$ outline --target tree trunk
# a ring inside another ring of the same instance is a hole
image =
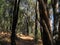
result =
[[[27,24],[27,35],[29,35],[29,31],[28,24],[28,16],[26,20]]]
[[[16,37],[15,31],[17,23],[18,17],[19,6],[20,0],[19,0],[17,4],[17,0],[15,0],[14,8],[13,15],[13,19],[11,32],[12,32],[11,35],[11,45],[16,45],[15,39]]]
[[[42,32],[43,36],[42,34],[43,45],[53,45],[53,42],[52,41],[50,32],[49,32],[46,24],[44,20],[43,21],[42,19],[41,24],[43,28],[43,34]],[[46,44],[46,42],[47,42],[47,43]]]
[[[44,0],[38,0],[39,2],[39,12],[42,13],[44,14],[42,15],[41,16],[40,14],[41,18],[42,16],[45,21],[50,32],[51,32],[50,21],[49,20],[47,11],[46,6],[43,1]]]
[[[54,28],[53,33],[56,29],[56,8],[57,0],[51,0],[52,4],[53,10],[54,22]]]
[[[43,45],[53,45],[52,36],[51,35],[51,31],[50,24],[47,11],[46,6],[47,5],[45,5],[43,0],[38,0],[39,2],[39,6],[40,18],[40,25],[42,26],[43,30],[43,32],[41,32],[42,34]]]
[[[37,12],[37,0],[36,2],[35,13],[36,13],[35,18],[35,42],[36,44],[38,40],[37,33],[38,33],[37,26],[37,20],[38,18],[37,15],[38,17]]]
[[[59,29],[58,27],[59,33],[59,41],[60,39],[60,19],[59,22]]]
[[[59,25],[58,30],[59,30],[58,34],[58,38],[56,42],[56,45],[60,45],[60,19],[59,21]]]

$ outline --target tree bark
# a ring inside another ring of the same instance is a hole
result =
[[[38,0],[39,4],[39,8],[40,16],[40,24],[43,28],[43,32],[41,32],[42,34],[43,45],[53,45],[53,43],[51,33],[51,29],[49,20],[47,11],[46,6],[47,5],[45,5],[43,0]]]
[[[26,20],[27,26],[27,35],[29,35],[29,31],[28,24],[28,16]]]
[[[49,20],[47,11],[46,6],[43,1],[44,0],[38,0],[39,4],[39,8],[40,16],[41,18],[42,16],[45,21],[50,32],[51,33],[50,21]],[[43,15],[41,14],[43,11]]]
[[[43,45],[53,45],[53,44],[50,32],[49,32],[46,24],[44,20],[43,21],[42,19],[41,24],[43,28],[43,34],[42,32],[43,36],[42,34]]]
[[[37,15],[38,17],[37,12],[37,0],[36,2],[35,13],[36,13],[35,18],[35,42],[36,44],[38,40],[37,33],[38,33],[37,26],[37,20],[38,18]]]
[[[53,10],[54,22],[54,28],[53,33],[56,29],[56,8],[57,0],[51,0],[52,4]]]
[[[58,27],[59,33],[59,40],[60,38],[60,19],[59,22],[59,29]]]
[[[58,38],[56,42],[56,45],[60,45],[60,19],[59,21],[59,25],[58,30],[59,30],[58,34]]]
[[[16,37],[15,31],[17,23],[18,17],[19,6],[20,0],[19,0],[17,4],[17,0],[15,0],[14,8],[13,15],[13,19],[11,32],[12,32],[11,35],[11,45],[16,45],[15,39]]]

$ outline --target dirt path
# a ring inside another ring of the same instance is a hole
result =
[[[16,40],[16,45],[36,45],[34,42],[33,38],[28,36],[23,36],[25,35],[21,36],[21,35],[16,37],[18,37]],[[0,45],[11,45],[11,44],[10,41],[11,43],[10,37],[10,33],[6,34],[8,33],[1,33],[0,31]],[[40,41],[39,40],[38,45],[42,45],[42,41]]]

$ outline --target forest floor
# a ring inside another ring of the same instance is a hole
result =
[[[42,45],[42,41],[40,39],[37,44],[35,44],[33,37],[29,36],[27,36],[20,34],[16,34],[18,38],[17,40],[16,38],[16,45],[38,45]],[[11,33],[4,32],[0,32],[0,45],[11,45],[11,39],[10,41],[11,37],[10,39]]]

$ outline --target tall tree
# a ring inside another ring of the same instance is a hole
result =
[[[54,22],[54,32],[56,29],[56,8],[57,0],[51,0],[52,4],[53,10]]]
[[[28,24],[28,16],[26,21],[27,25],[27,35],[29,35],[29,31]]]
[[[35,18],[35,42],[36,44],[38,39],[37,38],[37,32],[38,34],[37,27],[37,19],[38,19],[37,15],[38,17],[37,12],[37,0],[36,2],[35,13],[36,13]]]
[[[15,0],[14,8],[13,15],[13,19],[11,32],[12,32],[11,35],[11,45],[16,45],[15,39],[16,37],[15,31],[17,23],[18,17],[19,6],[20,0],[16,1],[18,0]]]
[[[46,6],[44,2],[44,0],[38,0],[39,4],[39,8],[40,16],[40,24],[43,28],[42,36],[43,44],[44,45],[53,45],[52,36],[51,35],[51,31],[50,24],[47,12]]]
[[[59,30],[58,28],[59,32],[59,40],[60,38],[60,20],[59,23]]]
[[[58,30],[59,30],[58,34],[58,38],[56,44],[56,45],[60,45],[60,19],[59,21],[59,25]]]
[[[53,7],[53,16],[54,16],[53,26],[55,27],[53,28],[53,36],[57,34],[55,34],[57,29],[56,27],[56,24],[57,23],[56,20],[58,20],[56,18],[57,17],[57,14],[56,14],[56,4],[57,4],[57,0],[51,0],[52,6]],[[56,41],[54,42],[54,45],[56,45],[56,43],[55,43]],[[55,40],[56,40],[56,39]]]

